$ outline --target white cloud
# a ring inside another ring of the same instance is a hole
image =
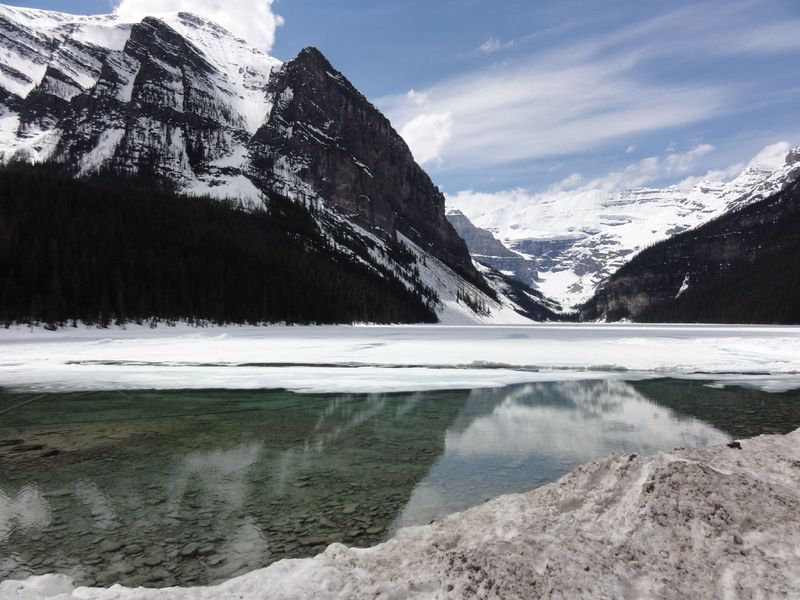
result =
[[[428,100],[428,95],[424,93],[419,93],[412,89],[406,95],[408,102],[415,106],[421,106],[425,104]]]
[[[780,141],[766,146],[760,151],[747,163],[738,162],[721,169],[712,169],[701,175],[690,176],[678,183],[677,187],[681,189],[688,189],[702,182],[727,182],[737,177],[747,168],[756,166],[770,170],[779,169],[785,162],[786,157],[792,146],[788,141]]]
[[[443,143],[437,156],[449,167],[469,168],[583,152],[612,140],[671,127],[685,125],[718,115],[725,110],[732,97],[728,89],[708,84],[692,86],[658,84],[649,79],[640,80],[633,71],[636,61],[627,56],[599,59],[577,60],[563,56],[554,61],[551,56],[509,64],[497,65],[445,81],[422,92],[426,99],[424,106],[417,106],[405,95],[379,99],[378,103],[401,131],[418,131],[418,127],[407,126],[423,115],[448,113],[452,120],[452,135]]]
[[[714,169],[707,171],[701,175],[696,175],[687,177],[676,184],[677,189],[688,190],[700,183],[705,182],[727,182],[733,179],[742,173],[747,166],[745,163],[736,163],[726,168],[720,169]]]
[[[447,112],[443,113],[423,113],[407,123],[400,132],[408,144],[416,161],[421,164],[435,162],[441,159],[441,153],[444,146],[452,137],[453,121],[451,114]]]
[[[684,153],[671,153],[664,158],[663,163],[666,174],[680,174],[688,172],[695,164],[698,159],[714,151],[715,147],[709,144],[701,144]]]
[[[479,46],[479,51],[485,54],[490,54],[495,52],[501,49],[502,45],[500,41],[496,38],[490,37],[484,42]]]
[[[672,175],[681,175],[690,172],[696,165],[698,160],[714,151],[715,147],[709,144],[700,144],[683,153],[671,152],[663,156],[651,156],[631,164],[620,170],[612,171],[605,175],[585,182],[569,178],[551,187],[547,192],[551,194],[557,192],[580,193],[595,191],[614,193],[648,185]],[[577,185],[567,185],[572,179]]]
[[[277,27],[283,24],[283,18],[272,11],[273,0],[121,0],[117,5],[115,13],[126,17],[141,18],[147,16],[184,11],[209,19],[267,53],[273,46]]]
[[[420,92],[428,95],[424,107],[414,107],[403,95],[381,98],[378,103],[400,130],[422,114],[451,113],[454,134],[441,150],[441,167],[462,171],[581,154],[624,140],[633,153],[638,136],[682,127],[752,108],[765,98],[753,84],[756,73],[744,71],[741,77],[729,76],[719,61],[745,55],[763,59],[767,55],[800,51],[800,19],[779,19],[762,10],[756,0],[741,0],[730,3],[699,2],[612,30],[579,38],[569,35],[526,58],[507,61],[449,78]],[[509,43],[491,36],[477,50],[491,55]],[[684,74],[679,80],[672,76],[676,72]]]
[[[792,147],[788,141],[779,141],[764,148],[749,162],[748,166],[757,166],[774,170],[785,164],[786,157]]]
[[[483,54],[492,54],[501,50],[508,49],[515,45],[515,40],[504,42],[494,37],[490,37],[478,47],[478,51]]]
[[[630,154],[634,152],[636,150],[637,146],[633,144],[632,144],[630,145],[629,145],[625,152],[626,154]]]
[[[628,165],[623,169],[614,171],[587,181],[580,174],[575,173],[540,192],[533,192],[522,188],[486,193],[464,190],[446,195],[448,206],[455,207],[470,215],[479,215],[498,207],[514,206],[523,208],[543,203],[575,202],[576,197],[587,202],[663,180],[666,176],[684,174],[697,168],[700,159],[714,151],[714,147],[708,144],[700,144],[682,153],[672,152],[659,157],[653,156]],[[783,164],[786,154],[791,147],[789,143],[782,141],[766,146],[748,163],[739,162],[723,169],[710,170],[701,175],[692,175],[675,184],[679,189],[686,190],[703,181],[716,182],[727,182],[741,174],[747,166],[756,164],[776,169]]]
[[[773,54],[791,51],[800,50],[800,19],[795,19],[779,23],[757,27],[730,37],[727,41],[727,47],[731,53],[754,53]]]

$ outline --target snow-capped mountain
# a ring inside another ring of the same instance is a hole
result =
[[[137,21],[118,16],[78,16],[0,5],[0,162],[54,162],[80,175],[109,171],[165,178],[183,192],[238,200],[257,208],[269,192],[284,195],[306,207],[342,255],[396,278],[434,304],[441,319],[451,322],[491,320],[506,311],[507,299],[498,298],[473,264],[467,248],[444,216],[445,198],[414,160],[408,148],[386,118],[316,50],[308,47],[295,59],[284,64],[209,21],[185,12],[155,15]]]
[[[472,253],[478,259],[500,269],[510,269],[522,280],[567,307],[585,302],[603,282],[642,249],[659,241],[703,224],[729,211],[740,208],[777,192],[800,175],[800,147],[789,153],[783,166],[775,170],[753,164],[730,182],[700,182],[687,191],[674,186],[660,189],[639,188],[615,194],[599,191],[585,191],[573,194],[540,195],[532,202],[529,197],[490,207],[473,202],[459,202],[457,197],[448,200],[450,213],[457,211],[460,216],[450,217],[460,232],[466,227],[458,222],[465,217],[475,226],[491,234],[518,257],[503,255],[495,251],[487,258],[485,238],[479,243],[480,236],[470,235],[465,236]]]

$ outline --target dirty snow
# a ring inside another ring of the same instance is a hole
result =
[[[500,497],[481,506],[428,525],[400,530],[392,540],[368,550],[334,544],[316,558],[285,560],[214,587],[153,589],[73,588],[69,579],[56,575],[0,583],[0,597],[10,600],[171,600],[321,598],[665,598],[796,598],[800,596],[800,430],[786,436],[764,436],[741,442],[740,450],[724,445],[660,453],[650,458],[625,455],[611,456],[579,468],[558,481],[528,493]]]

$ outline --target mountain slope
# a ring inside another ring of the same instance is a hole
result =
[[[796,182],[777,194],[726,214],[696,229],[681,234],[646,249],[616,273],[581,310],[582,320],[602,318],[613,320],[624,318],[645,321],[742,323],[800,323],[800,271],[797,267],[797,258],[800,254],[800,183]]]
[[[348,260],[381,270],[435,307],[440,319],[491,320],[504,303],[474,267],[466,246],[444,216],[444,197],[412,157],[405,143],[381,114],[316,50],[309,48],[285,64],[251,47],[215,24],[188,13],[166,14],[131,22],[117,16],[84,17],[0,5],[0,162],[57,163],[78,177],[102,173],[143,176],[165,183],[186,194],[236,200],[253,209],[268,209],[272,196],[287,198],[310,213],[329,246]],[[464,310],[457,300],[463,295],[478,298],[490,314]]]
[[[250,148],[253,177],[269,172],[279,185],[286,180],[285,170],[310,187],[355,223],[381,237],[393,238],[398,231],[476,284],[483,283],[472,265],[466,246],[450,225],[444,215],[445,198],[415,161],[408,147],[386,118],[335,69],[320,52],[313,48],[307,48],[275,73],[268,87],[270,96],[276,99],[268,120],[253,137]]]
[[[641,250],[654,243],[707,222],[720,215],[764,198],[782,189],[800,174],[800,148],[788,153],[785,164],[776,170],[753,165],[732,181],[725,183],[701,182],[688,191],[672,187],[661,189],[634,189],[616,195],[598,190],[575,193],[543,194],[532,200],[527,196],[487,208],[485,203],[448,198],[449,208],[461,211],[478,227],[494,235],[509,249],[533,263],[529,279],[522,273],[522,280],[568,307],[586,301],[598,286]],[[469,248],[476,257],[484,253],[479,245]]]

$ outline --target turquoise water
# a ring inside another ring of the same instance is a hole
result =
[[[711,443],[768,432],[786,432],[800,426],[800,393],[771,394],[738,388],[715,390],[699,382],[661,380],[641,382],[599,381],[542,383],[487,390],[365,395],[301,395],[278,391],[154,391],[51,394],[0,394],[0,580],[48,572],[67,573],[84,585],[126,584],[156,587],[213,583],[284,558],[315,555],[332,542],[368,547],[385,539],[401,526],[426,523],[504,493],[526,491],[554,480],[582,463],[616,452],[651,453],[661,449]]]

